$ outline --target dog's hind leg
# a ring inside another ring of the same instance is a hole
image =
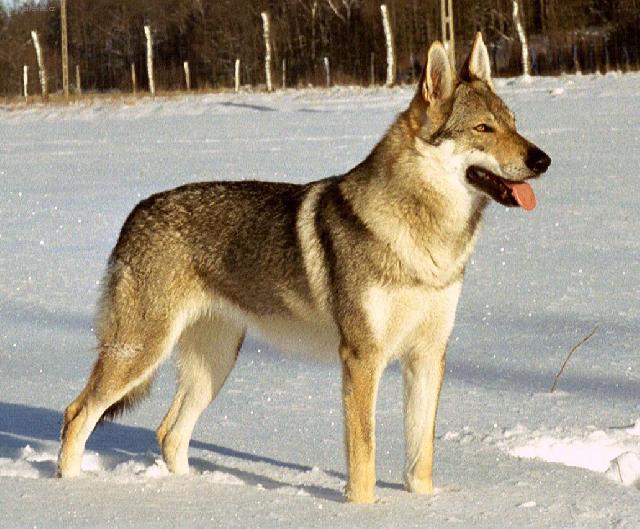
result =
[[[206,314],[185,329],[178,343],[178,387],[173,401],[157,432],[157,436],[165,462],[169,470],[177,474],[188,474],[188,446],[195,425],[200,415],[218,393],[236,362],[237,355],[244,339],[245,329],[237,323]]]
[[[146,335],[154,337],[141,342],[141,346],[120,345],[101,343],[98,357],[87,384],[80,394],[65,410],[62,431],[57,474],[62,477],[73,477],[80,473],[82,456],[86,442],[98,421],[113,407],[118,407],[118,403],[124,401],[123,407],[130,406],[135,397],[141,397],[149,386],[154,372],[159,363],[169,354],[173,346],[168,332],[160,325],[155,327],[153,332]]]
[[[97,333],[99,353],[88,382],[80,394],[67,408],[64,414],[57,474],[62,477],[70,477],[80,474],[82,456],[87,439],[100,419],[112,417],[131,407],[147,393],[154,373],[159,364],[168,357],[183,329],[192,319],[198,317],[203,307],[195,292],[171,298],[164,297],[150,287],[153,283],[141,283],[126,270],[118,269],[109,279],[110,283],[102,302]]]

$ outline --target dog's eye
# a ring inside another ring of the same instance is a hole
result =
[[[492,127],[486,124],[480,124],[475,127],[474,128],[475,131],[484,133],[493,132],[494,130]]]

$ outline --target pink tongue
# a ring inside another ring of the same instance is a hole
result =
[[[526,181],[521,183],[510,183],[508,184],[511,190],[512,194],[519,206],[528,211],[533,210],[536,206],[536,198],[532,187]]]

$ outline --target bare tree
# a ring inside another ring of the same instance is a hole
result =
[[[353,9],[359,5],[359,0],[326,0],[326,2],[331,11],[345,24],[350,21]]]
[[[512,0],[512,11],[514,23],[521,45],[522,66],[523,76],[526,80],[530,78],[529,51],[526,34],[521,20],[520,11],[519,0]]]
[[[394,49],[393,36],[388,11],[386,4],[382,4],[380,7],[382,16],[387,52],[387,73],[386,86],[390,87],[394,85],[396,80],[395,51]]]
[[[266,12],[262,12],[261,15],[263,23],[263,33],[265,49],[265,74],[267,90],[269,92],[273,91],[271,72],[271,42],[270,23],[269,14]]]
[[[47,76],[43,54],[43,53],[38,34],[34,29],[31,33],[33,44],[35,48],[39,72],[39,76],[41,87],[41,92],[43,100],[47,101],[48,97],[48,91]]]

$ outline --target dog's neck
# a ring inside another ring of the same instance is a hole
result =
[[[402,129],[404,124],[396,122],[367,159],[342,178],[339,184],[345,197],[352,203],[354,211],[372,231],[395,251],[403,262],[432,284],[449,283],[452,276],[461,275],[474,247],[487,199],[469,191],[459,182],[458,175],[449,174],[455,169],[455,161],[448,157],[447,147],[419,146],[415,138]]]

